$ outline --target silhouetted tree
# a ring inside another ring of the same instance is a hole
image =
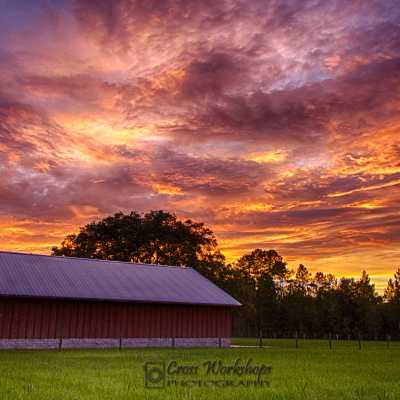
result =
[[[253,292],[250,296],[251,299],[249,303],[245,304],[250,321],[254,321],[256,333],[258,335],[259,330],[266,326],[270,329],[274,328],[275,316],[277,309],[277,291],[274,283],[274,279],[283,279],[288,276],[289,271],[282,257],[274,250],[269,250],[255,249],[254,251],[241,257],[237,262],[234,267],[246,276],[246,281],[252,281]]]
[[[83,257],[146,263],[191,266],[211,275],[210,269],[223,266],[225,262],[224,257],[217,248],[217,242],[213,232],[202,223],[195,223],[190,220],[181,221],[173,214],[162,211],[152,211],[142,216],[135,211],[128,214],[118,213],[97,222],[90,223],[80,229],[79,233],[68,235],[59,247],[52,247],[53,255]]]
[[[269,250],[255,249],[249,254],[247,254],[239,258],[235,266],[241,270],[245,270],[257,281],[262,275],[266,274],[274,278],[284,278],[288,275],[287,264],[284,262],[282,257],[274,250]]]
[[[298,268],[295,274],[295,277],[296,281],[301,282],[305,284],[307,284],[311,282],[312,276],[310,272],[308,271],[307,267],[302,264],[299,264]]]
[[[394,275],[393,280],[391,277],[389,280],[387,286],[384,293],[384,298],[387,302],[395,304],[400,304],[400,268],[398,268]]]
[[[384,297],[385,303],[381,304],[379,308],[379,314],[378,314],[381,318],[381,329],[385,332],[396,337],[400,334],[400,267],[395,273],[393,278],[390,278],[384,293]]]
[[[313,296],[313,287],[312,276],[305,265],[300,264],[294,274],[294,279],[290,279],[283,290],[282,303],[282,307],[286,320],[285,327],[287,331],[296,331],[305,334],[309,334],[314,331],[313,322],[316,321],[315,315],[315,302]]]

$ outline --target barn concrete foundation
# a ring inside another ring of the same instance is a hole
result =
[[[230,346],[230,338],[123,338],[119,339],[109,338],[92,338],[88,339],[80,338],[65,338],[61,340],[59,339],[0,339],[0,349],[61,349],[84,348],[132,348],[155,347],[163,348],[180,347],[223,347],[225,348]]]

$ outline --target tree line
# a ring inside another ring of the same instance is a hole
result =
[[[383,296],[378,295],[365,270],[358,279],[350,278],[337,278],[333,275],[320,272],[313,274],[301,263],[296,270],[290,270],[283,258],[276,250],[256,249],[242,256],[234,263],[228,264],[219,249],[214,233],[202,223],[197,223],[190,220],[181,221],[173,214],[163,211],[152,211],[143,215],[136,212],[127,214],[119,213],[82,227],[78,233],[68,235],[59,246],[53,247],[52,255],[95,258],[143,263],[185,266],[194,268],[236,298],[243,306],[235,310],[233,322],[234,334],[239,336],[272,335],[279,337],[290,336],[295,333],[309,337],[321,337],[332,334],[346,339],[361,335],[366,338],[382,338],[389,335],[393,338],[400,338],[400,267],[389,281]]]

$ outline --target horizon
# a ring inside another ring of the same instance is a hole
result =
[[[86,259],[89,260],[109,262],[124,263],[138,265],[142,265],[166,267],[187,268],[194,268],[184,265],[157,264],[142,262],[136,262],[120,260],[98,259],[99,258],[57,255],[51,254],[51,252],[47,253],[30,252],[26,251],[6,250],[0,249],[0,253],[6,253],[49,257],[68,258]],[[383,280],[386,278],[381,279],[381,285],[374,282],[377,278],[370,275],[367,270],[361,270],[359,274],[361,276],[349,275],[336,275],[333,273],[334,277],[339,281],[341,279],[354,279],[355,281],[359,281],[365,271],[371,280],[375,287],[376,292],[382,296],[388,282]],[[295,280],[293,277],[299,264],[290,266],[283,255],[283,261],[287,263],[288,271],[290,274],[288,278],[284,278],[283,280],[288,282]],[[235,268],[235,263],[240,257],[230,260],[226,257],[226,265]],[[324,272],[324,274],[328,274],[332,272],[326,271],[312,270],[306,265],[307,269],[314,274],[318,272]],[[281,282],[283,279],[276,278],[275,282]],[[397,270],[394,270],[392,275],[388,279],[392,278]]]
[[[180,218],[203,222],[214,231],[220,248],[229,263],[256,248],[276,249],[292,269],[302,262],[313,274],[318,271],[357,279],[365,269],[380,294],[400,264],[400,117],[400,8],[395,0],[359,2],[310,0],[289,2],[231,1],[117,1],[103,4],[88,1],[56,0],[47,2],[27,1],[3,1],[0,25],[0,250],[45,253],[84,224],[121,211],[163,209],[174,213]]]

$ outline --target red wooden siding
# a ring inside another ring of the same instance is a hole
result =
[[[0,298],[0,339],[62,338],[149,338],[172,337],[193,338],[230,337],[231,331],[231,320],[230,307],[218,306],[208,306],[122,303],[77,301]]]

